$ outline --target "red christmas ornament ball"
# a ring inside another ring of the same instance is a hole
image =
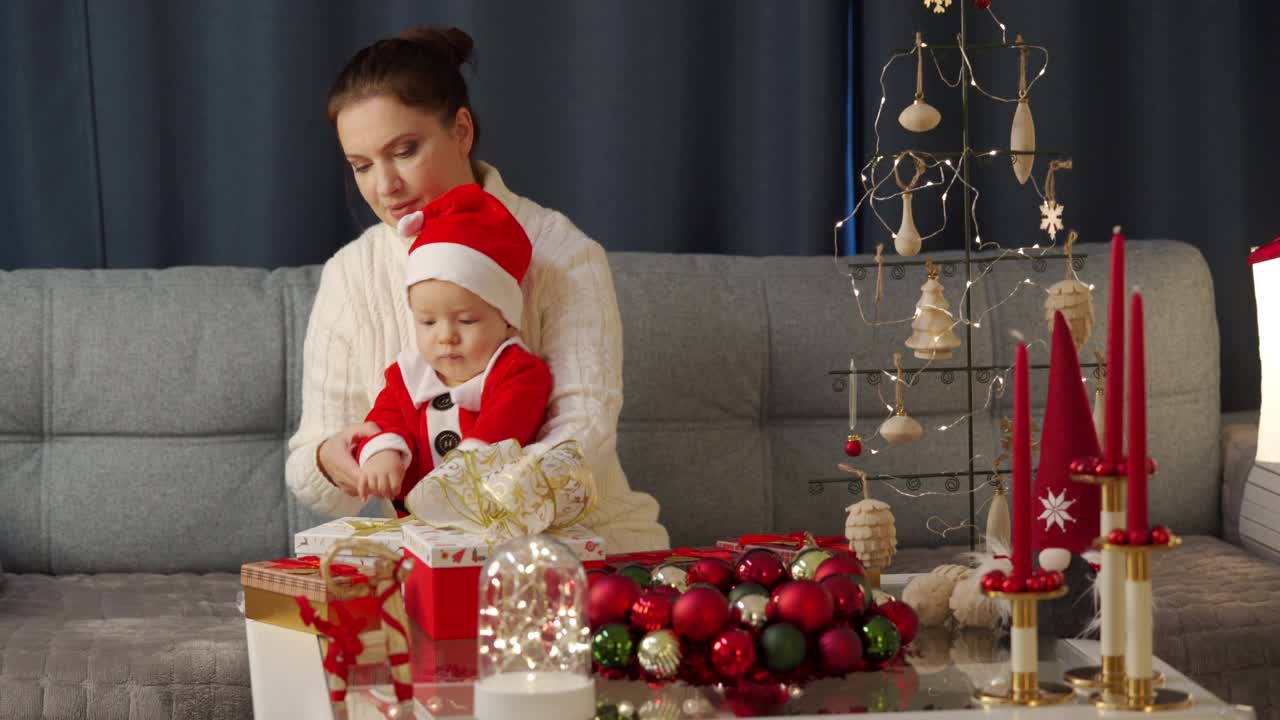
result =
[[[711,649],[712,664],[721,675],[729,679],[737,679],[749,670],[756,662],[754,637],[746,630],[735,628],[721,633],[712,644]]]
[[[984,575],[980,582],[980,587],[985,591],[992,592],[1001,591],[1005,578],[1004,573],[998,570],[993,570]]]
[[[857,631],[849,627],[834,627],[823,632],[818,641],[819,658],[823,671],[831,675],[843,675],[857,670],[862,658],[862,643]]]
[[[837,552],[819,565],[814,575],[814,580],[820,582],[833,575],[840,574],[851,574],[866,577],[865,567],[853,554],[844,552]]]
[[[1041,592],[1045,590],[1044,583],[1044,578],[1039,576],[1031,576],[1025,582],[1024,587],[1027,592]]]
[[[1128,531],[1128,544],[1138,546],[1150,544],[1151,538],[1149,531],[1142,529],[1132,529]]]
[[[729,590],[732,580],[732,570],[727,562],[718,558],[701,558],[687,572],[687,579],[689,586],[703,581],[725,592]]]
[[[1108,544],[1115,545],[1126,545],[1128,542],[1128,535],[1124,529],[1114,529],[1108,533],[1107,540]]]
[[[1153,475],[1157,473],[1158,467],[1156,461],[1152,458],[1148,458],[1146,468],[1147,466],[1147,472],[1149,475]]]
[[[669,585],[659,585],[651,588],[649,592],[661,594],[673,598],[680,596],[680,591],[674,587]]]
[[[736,561],[734,569],[734,578],[737,584],[753,582],[763,586],[768,590],[773,588],[787,578],[787,568],[778,555],[768,550],[758,548],[746,552]]]
[[[896,627],[899,633],[901,644],[907,646],[916,636],[919,629],[919,619],[913,608],[905,602],[898,600],[878,605],[871,610],[872,614],[882,616],[890,620]]]
[[[1063,586],[1064,580],[1063,574],[1059,571],[1053,571],[1046,574],[1045,578],[1043,580],[1044,590],[1049,591],[1056,590]]]
[[[626,623],[629,610],[640,595],[640,588],[634,580],[620,575],[608,575],[598,580],[595,585],[589,588],[588,601],[588,616],[592,628],[599,628],[607,624],[615,622]]]
[[[726,598],[717,590],[705,587],[690,588],[675,601],[672,614],[673,626],[677,633],[686,638],[696,641],[708,640],[722,630],[729,621],[729,608]]]
[[[1153,545],[1166,545],[1170,542],[1171,538],[1169,530],[1164,525],[1158,525],[1151,529],[1151,541]]]
[[[1025,584],[1025,580],[1020,578],[1008,577],[1003,582],[1001,586],[1001,591],[1007,593],[1015,593],[1024,591],[1026,589]]]
[[[835,601],[830,591],[819,582],[811,580],[797,580],[782,584],[773,591],[771,600],[776,609],[777,617],[783,621],[794,625],[806,634],[813,633],[829,626],[834,618],[835,610]]]
[[[609,576],[609,573],[603,570],[597,569],[591,569],[587,573],[588,588],[592,588],[603,578]]]
[[[1099,460],[1094,467],[1094,474],[1098,476],[1113,476],[1117,475],[1117,464],[1111,461]]]
[[[835,574],[825,578],[819,583],[830,592],[835,603],[835,620],[852,621],[861,618],[866,610],[866,597],[861,584],[848,574]]]
[[[632,626],[647,633],[669,627],[671,623],[674,600],[671,596],[664,593],[650,591],[640,596],[633,602],[630,612],[630,621]]]
[[[988,9],[991,4],[991,0],[973,0],[974,7],[980,11],[984,11]]]
[[[855,436],[850,436],[845,445],[845,452],[848,457],[857,457],[862,453],[863,447],[862,443],[859,437]]]

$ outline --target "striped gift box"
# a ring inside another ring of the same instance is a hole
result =
[[[296,564],[290,558],[244,563],[241,568],[241,580],[244,594],[246,618],[317,635],[316,629],[303,623],[295,596],[305,596],[321,618],[329,619],[331,598],[319,569],[290,568],[277,566]],[[378,609],[373,598],[344,601],[353,618],[364,620],[367,630],[380,627]],[[350,576],[339,576],[334,578],[337,584],[350,587],[357,578]]]

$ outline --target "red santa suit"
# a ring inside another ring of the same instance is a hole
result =
[[[385,372],[385,384],[366,420],[376,424],[383,431],[359,444],[357,452],[361,466],[376,452],[389,449],[404,453],[409,461],[397,505],[397,510],[411,489],[455,448],[468,450],[514,437],[523,446],[531,443],[541,425],[552,387],[552,376],[546,363],[527,350],[520,339],[509,339],[494,352],[484,372],[455,387],[448,388],[415,348],[405,349]]]
[[[453,448],[467,450],[513,438],[525,445],[531,443],[542,423],[553,383],[549,367],[514,337],[498,347],[480,374],[455,387],[447,387],[414,346],[403,350],[385,373],[385,384],[366,420],[376,423],[382,432],[362,442],[355,451],[362,466],[377,452],[390,449],[404,453],[409,461],[399,496],[392,501],[399,513],[405,514],[404,498]],[[522,227],[499,200],[473,183],[455,187],[399,221],[401,234],[417,236],[409,250],[405,282],[406,289],[421,281],[436,280],[451,282],[472,292],[500,312],[509,326],[519,329],[523,314],[523,296],[520,286],[531,260],[532,246]]]

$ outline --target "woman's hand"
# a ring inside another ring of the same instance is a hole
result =
[[[406,460],[402,453],[396,450],[383,450],[374,454],[361,469],[358,485],[358,496],[365,501],[370,495],[388,499],[395,499],[399,494],[407,464]]]
[[[318,450],[317,455],[319,469],[334,485],[347,494],[353,496],[360,495],[359,483],[361,470],[354,456],[354,449],[360,442],[381,432],[380,427],[373,422],[365,422],[346,427],[323,441]]]

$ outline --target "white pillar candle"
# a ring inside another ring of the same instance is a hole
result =
[[[1035,627],[1018,627],[1014,626],[1011,633],[1011,671],[1021,673],[1038,671],[1037,631]]]
[[[1153,629],[1151,580],[1125,580],[1127,633],[1126,638],[1125,669],[1128,678],[1152,678]]]
[[[1125,563],[1125,559],[1119,551],[1103,551],[1100,562],[1101,588],[1101,655],[1113,657],[1123,655],[1125,651]]]

